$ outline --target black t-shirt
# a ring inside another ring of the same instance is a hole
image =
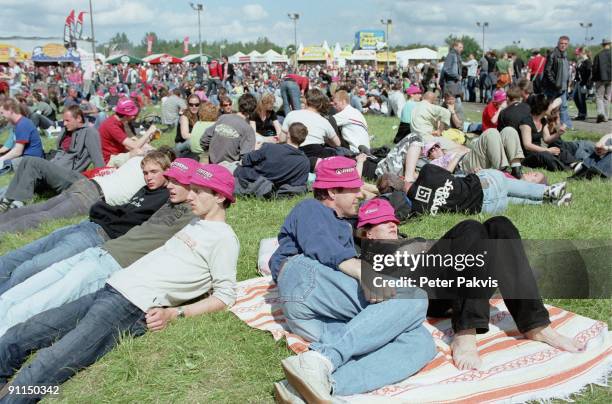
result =
[[[257,112],[254,112],[251,118],[251,120],[255,122],[256,126],[256,132],[264,136],[275,136],[276,132],[274,128],[273,122],[277,120],[277,116],[275,111],[270,111],[268,115],[265,120],[262,120],[260,116]]]
[[[464,177],[455,176],[445,169],[432,164],[426,164],[421,170],[417,179],[407,193],[408,197],[412,203],[412,209],[417,213],[428,213],[435,216],[437,213],[454,212],[463,212],[471,214],[480,212],[482,208],[483,196],[482,188],[479,177],[474,174],[471,174]]]
[[[121,236],[129,231],[133,227],[141,224],[147,220],[162,206],[166,203],[169,197],[169,193],[165,186],[152,191],[145,186],[138,191],[126,204],[117,206],[111,206],[104,201],[100,201],[96,203],[91,207],[89,216],[91,221],[101,226],[110,238],[114,239]]]
[[[487,57],[485,56],[488,62],[488,73],[492,73],[495,69],[497,59],[493,57]]]
[[[542,118],[541,125],[542,123],[540,130],[538,130],[532,116],[528,121],[524,123],[531,127],[531,140],[532,144],[540,146],[542,142],[544,127],[546,126],[547,122],[546,118]],[[521,146],[525,152],[529,152],[525,148],[523,141],[522,136],[520,136]]]
[[[181,133],[181,129],[180,120],[179,121],[179,125],[178,123],[175,137],[175,144],[182,143],[186,141],[188,141],[182,137]],[[193,124],[192,126],[188,119],[188,121],[189,122],[188,125],[190,134],[193,129]]]
[[[506,127],[512,127],[520,134],[519,126],[525,124],[529,125],[529,121],[531,121],[531,113],[530,106],[524,102],[519,102],[521,103],[511,104],[500,113],[498,121],[498,130],[500,131]]]

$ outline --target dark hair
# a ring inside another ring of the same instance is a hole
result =
[[[329,100],[326,95],[322,93],[319,89],[312,89],[307,92],[305,96],[307,105],[312,108],[316,110],[321,114],[326,114],[328,110],[329,104]]]
[[[546,112],[551,102],[552,101],[542,94],[538,94],[528,99],[528,103],[531,109],[531,114],[536,116]]]
[[[241,96],[238,101],[238,108],[239,112],[248,117],[250,117],[253,113],[257,107],[257,99],[251,93],[246,93]]]
[[[306,126],[299,122],[294,122],[289,126],[288,130],[291,141],[298,146],[302,144],[306,138],[308,134],[308,130]]]
[[[315,200],[321,201],[326,200],[330,198],[329,194],[328,189],[324,189],[314,188],[313,191],[313,196]]]
[[[80,118],[81,122],[85,124],[85,117],[83,112],[79,106],[77,105],[72,105],[64,109],[64,112],[70,112],[71,116],[76,119]]]
[[[514,101],[519,100],[522,98],[521,89],[516,85],[514,85],[509,88],[506,95],[509,101]]]

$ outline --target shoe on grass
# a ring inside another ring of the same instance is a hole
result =
[[[569,206],[572,200],[572,194],[570,193],[566,193],[556,202],[557,206],[561,207],[562,206]]]
[[[14,207],[13,205],[13,201],[9,200],[10,199],[3,198],[0,202],[0,213],[3,213]]]
[[[281,404],[306,404],[306,403],[295,389],[291,386],[287,380],[283,380],[274,384],[275,398],[276,403]]]
[[[559,182],[561,183],[556,183],[549,186],[545,189],[544,195],[544,199],[552,201],[556,201],[561,199],[564,195],[566,191],[566,187],[567,183],[565,182]]]
[[[326,358],[316,351],[308,351],[304,353],[284,359],[281,364],[288,381],[303,398],[308,404],[332,404],[332,399],[331,392],[332,388],[331,369],[331,363]]]
[[[600,114],[597,116],[596,123],[600,123],[607,122],[607,120],[604,115]]]

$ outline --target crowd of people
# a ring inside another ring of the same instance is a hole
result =
[[[441,302],[419,288],[374,288],[362,275],[361,240],[399,240],[398,225],[414,216],[452,213],[503,215],[509,204],[568,206],[573,200],[566,181],[549,185],[542,171],[527,172],[523,167],[568,172],[574,180],[612,176],[612,133],[595,142],[562,140],[571,125],[566,106],[572,78],[566,52],[569,39],[564,35],[546,58],[537,54],[522,68],[513,54],[496,59],[491,51],[478,62],[472,54],[462,60],[463,43],[456,42],[439,68],[430,64],[404,71],[379,72],[368,66],[341,68],[233,65],[225,57],[206,66],[103,66],[84,73],[72,67],[23,68],[10,61],[5,95],[0,95],[0,111],[11,133],[0,151],[2,170],[15,172],[0,201],[0,234],[26,231],[52,219],[89,215],[80,224],[63,227],[0,258],[0,400],[6,399],[9,386],[58,385],[117,346],[121,336],[162,330],[173,320],[226,309],[235,302],[239,240],[225,219],[241,208],[236,195],[270,199],[313,193],[293,208],[281,226],[270,266],[288,329],[311,343],[308,351],[281,361],[287,380],[274,384],[279,402],[331,402],[335,396],[363,393],[403,380],[425,366],[437,354],[431,335],[422,324],[427,316],[453,318],[452,356],[458,370],[478,369],[482,364],[475,337],[489,329],[488,299],[459,298]],[[506,299],[507,306],[523,336],[573,353],[585,347],[552,329],[524,249],[519,242],[510,244],[512,262],[493,259],[489,268],[503,267],[527,282],[531,299]],[[508,217],[495,216],[483,223],[466,219],[440,236],[441,242],[426,246],[428,253],[463,254],[482,240],[520,240],[520,233]],[[604,48],[591,65],[592,74],[586,79],[585,55],[580,56],[574,93],[592,80],[597,87],[599,120],[606,120],[610,93],[610,41],[603,41]],[[393,144],[375,148],[365,114],[393,114],[401,118]],[[477,87],[485,104],[481,122],[468,122],[462,105],[475,101]],[[54,149],[44,151],[41,137],[58,133]],[[155,147],[158,137],[165,136],[174,145]],[[44,192],[48,199],[32,204],[33,195]],[[159,108],[159,116],[142,112]]]

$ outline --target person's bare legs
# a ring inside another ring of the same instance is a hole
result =
[[[417,162],[420,156],[421,152],[421,145],[412,143],[409,147],[406,153],[406,156],[404,164],[404,179],[409,182],[413,182],[417,179],[416,168]]]
[[[549,325],[548,326],[540,327],[528,331],[524,334],[526,338],[536,341],[544,342],[558,349],[574,353],[581,352],[585,350],[585,344],[576,342],[569,338],[560,334]]]
[[[468,329],[459,331],[455,334],[451,343],[451,346],[453,361],[456,367],[460,370],[464,370],[477,369],[481,366],[482,362],[477,350],[476,337],[476,329]]]

